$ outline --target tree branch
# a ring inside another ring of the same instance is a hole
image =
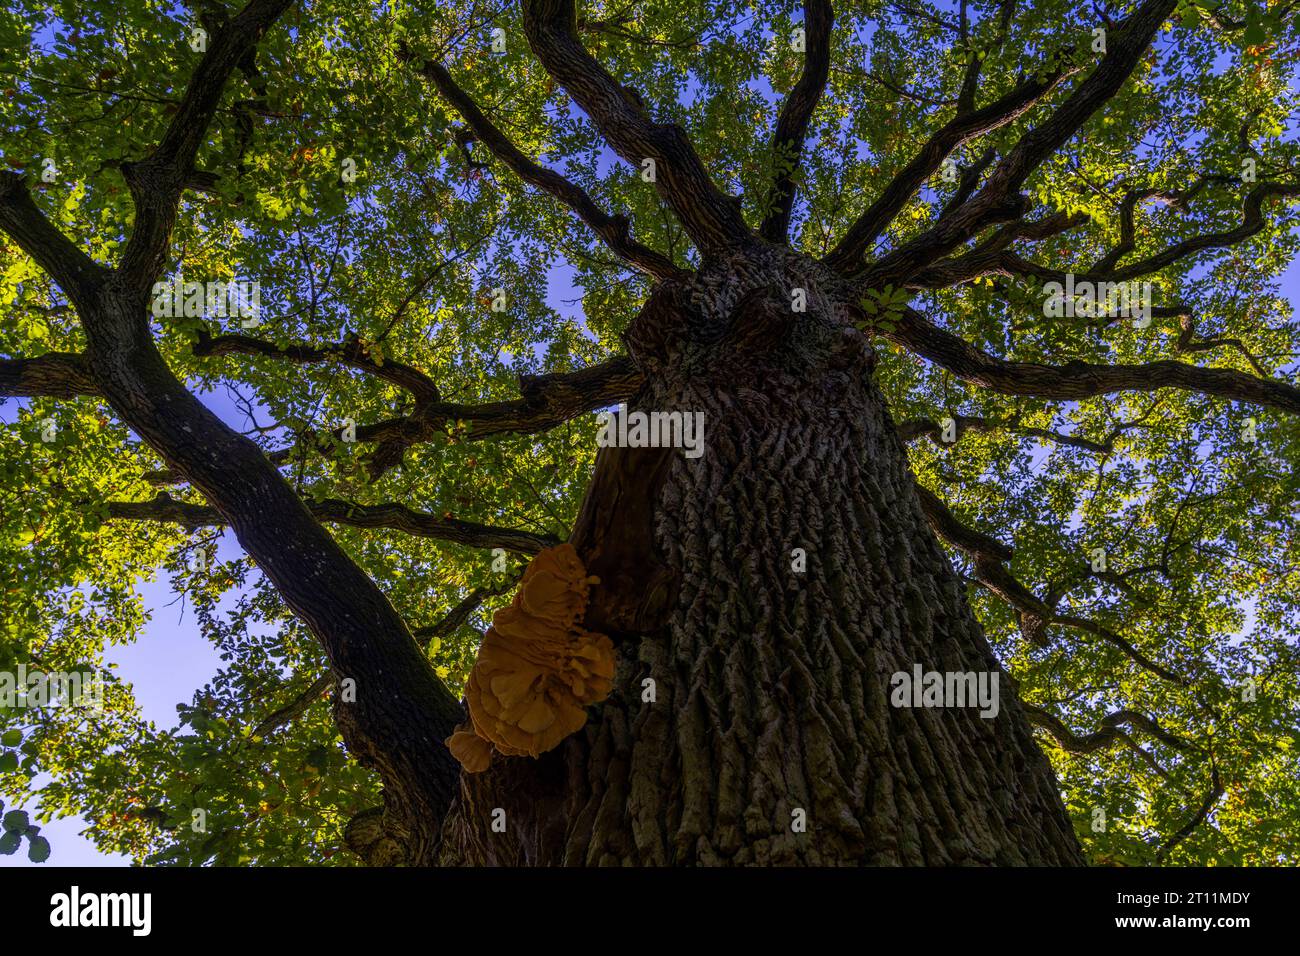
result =
[[[918,483],[916,487],[924,515],[931,527],[940,538],[953,547],[971,554],[983,554],[996,561],[1010,561],[1013,556],[1013,549],[1000,541],[970,527],[959,521],[943,501],[929,489]],[[1038,601],[1030,595],[1030,602]]]
[[[460,440],[482,440],[502,434],[530,434],[546,431],[582,414],[631,398],[645,379],[629,358],[621,357],[574,372],[520,377],[521,399],[472,405],[432,402],[419,406],[409,415],[356,426],[357,443],[376,443],[377,447],[367,456],[367,468],[376,479],[400,463],[406,448],[447,437],[447,426],[461,421],[469,430],[457,434]],[[169,468],[145,473],[143,479],[155,485],[174,484],[185,479]],[[268,452],[265,457],[278,467],[297,459],[300,444]],[[324,445],[324,436],[313,436],[302,441]],[[343,434],[340,428],[330,433],[336,438]]]
[[[889,0],[888,5],[900,12],[929,22],[949,32],[957,35],[960,31],[960,26],[947,18],[940,12],[926,8],[922,3],[907,3],[900,0]]]
[[[1132,736],[1121,728],[1126,725],[1135,726],[1155,736],[1171,746],[1181,750],[1191,749],[1191,743],[1163,730],[1156,721],[1136,711],[1124,710],[1117,711],[1103,718],[1101,730],[1082,736],[1076,735],[1061,721],[1047,710],[1026,704],[1027,716],[1031,723],[1048,732],[1062,750],[1078,754],[1088,754],[1120,744],[1124,745],[1161,777],[1168,778],[1168,773],[1150,752],[1142,748]]]
[[[853,272],[871,245],[904,207],[913,194],[936,174],[949,154],[964,142],[1005,125],[1027,112],[1038,100],[1055,86],[1065,74],[1058,71],[1041,80],[1032,77],[986,107],[967,113],[960,113],[933,134],[916,155],[892,180],[878,199],[857,219],[837,245],[824,259],[828,266],[845,274]]]
[[[1033,171],[1077,133],[1087,120],[1120,90],[1162,24],[1176,6],[1176,0],[1147,0],[1108,37],[1108,51],[1094,70],[1050,116],[1025,134],[993,171],[981,190],[931,228],[892,252],[866,270],[865,277],[871,287],[907,282],[915,272],[956,249],[986,226],[1020,218],[1028,202],[1018,191]]]
[[[813,114],[826,86],[830,67],[830,44],[834,15],[831,0],[804,0],[805,58],[802,72],[783,105],[772,140],[772,152],[778,169],[768,191],[768,212],[759,228],[760,235],[768,241],[783,244],[787,242],[796,189],[795,180],[801,160],[804,142]]]
[[[32,358],[0,359],[0,397],[52,397],[68,399],[84,395],[97,395],[100,391],[91,374],[84,355],[80,353],[54,352]]]
[[[1156,863],[1163,862],[1167,855],[1207,820],[1210,813],[1225,793],[1217,766],[1211,762],[1211,786],[1201,806],[1185,825],[1178,830],[1156,853]]]
[[[109,271],[92,260],[50,222],[35,204],[21,175],[0,171],[0,228],[60,286],[72,302],[79,307],[93,300],[100,286],[109,275]]]
[[[478,548],[498,548],[530,555],[559,544],[560,540],[554,536],[514,529],[500,528],[412,510],[398,503],[363,505],[336,499],[307,503],[311,513],[320,520],[357,528],[384,528]],[[189,531],[228,524],[226,519],[216,508],[180,501],[161,491],[153,500],[142,502],[108,501],[110,519],[119,520],[175,522]]]
[[[658,124],[652,120],[636,92],[616,81],[586,50],[576,37],[575,0],[525,0],[523,7],[524,26],[530,45],[547,72],[558,81],[596,125],[613,150],[639,170],[644,159],[656,161],[656,190],[670,206],[696,246],[706,253],[746,243],[753,236],[744,222],[737,199],[721,192],[711,179],[682,128],[675,124]]]
[[[1271,197],[1300,195],[1300,184],[1259,183],[1243,200],[1243,221],[1231,230],[1203,234],[1177,243],[1157,254],[1123,267],[1114,265],[1132,249],[1132,212],[1123,212],[1122,241],[1087,272],[1073,273],[1075,282],[1121,282],[1148,275],[1202,250],[1230,247],[1260,232],[1267,223],[1262,210],[1264,202]],[[929,287],[939,287],[940,281],[949,284],[976,276],[994,273],[1010,276],[1031,276],[1042,281],[1065,282],[1067,273],[1029,260],[1009,251],[1000,251],[993,247],[982,247],[956,259],[947,259],[916,273],[917,281]]]
[[[993,356],[951,333],[937,327],[909,307],[903,313],[895,330],[885,336],[956,374],[959,378],[1001,393],[1049,399],[1075,400],[1120,391],[1152,391],[1163,388],[1178,388],[1279,409],[1292,414],[1300,414],[1300,389],[1278,380],[1259,378],[1236,370],[1200,367],[1169,360],[1136,365],[1098,365],[1076,361],[1057,366],[1009,361]]]
[[[1169,746],[1182,751],[1193,749],[1193,745],[1185,739],[1163,729],[1157,721],[1142,713],[1126,709],[1115,711],[1102,719],[1100,730],[1084,735],[1076,735],[1058,718],[1045,709],[1026,703],[1024,707],[1031,722],[1047,731],[1065,751],[1078,754],[1088,754],[1111,747],[1124,741],[1125,735],[1121,728],[1126,726],[1136,728],[1152,736]]]
[[[149,291],[166,258],[179,198],[230,72],[243,61],[289,0],[252,0],[217,35],[191,78],[176,117],[149,158],[124,169],[136,206],[136,221],[119,269],[104,279],[69,290],[87,338],[86,359],[103,395],[121,419],[200,492],[227,521],[241,545],[322,645],[339,679],[355,682],[355,694],[335,702],[335,720],[356,761],[377,771],[384,781],[386,816],[400,836],[402,856],[408,862],[431,861],[442,821],[457,789],[460,768],[442,743],[465,713],[438,678],[387,597],[332,538],[255,443],[231,429],[182,385],[157,349],[148,320]],[[80,277],[66,255],[46,255],[53,277]],[[13,191],[6,180],[0,214],[7,224],[13,219]],[[20,241],[31,225],[18,216]]]
[[[1017,220],[1002,227],[986,240],[961,256],[944,258],[917,271],[908,282],[911,287],[939,289],[951,287],[983,276],[1000,275],[1010,278],[1025,273],[1016,266],[1020,260],[1006,248],[1019,239],[1036,242],[1067,231],[1090,221],[1087,215],[1080,213],[1069,214],[1059,212],[1034,220]]]
[[[1088,619],[1059,614],[1051,605],[1036,596],[1003,565],[1014,556],[1010,547],[963,524],[937,495],[917,483],[917,489],[925,517],[938,537],[949,545],[970,555],[973,561],[976,581],[1020,612],[1020,629],[1024,636],[1041,647],[1048,646],[1046,627],[1053,623],[1090,633],[1111,644],[1139,665],[1173,683],[1186,687],[1188,681],[1152,660],[1127,641],[1109,629]]]
[[[360,528],[385,528],[478,548],[499,548],[532,556],[544,549],[556,546],[562,542],[556,536],[508,528],[502,528],[456,519],[445,514],[441,516],[415,511],[397,503],[387,503],[376,505],[360,505],[335,499],[328,499],[310,505],[311,512],[322,520]]]
[[[619,257],[639,270],[655,278],[662,279],[681,275],[684,271],[662,254],[631,239],[629,217],[608,214],[597,205],[585,191],[557,172],[543,167],[529,159],[488,119],[442,65],[434,61],[426,61],[421,68],[421,74],[435,84],[442,96],[457,110],[477,138],[500,160],[524,181],[548,193],[569,207]],[[411,59],[411,55],[403,50],[403,59]]]
[[[1111,454],[1114,450],[1113,439],[1118,430],[1105,442],[1096,442],[1086,438],[1031,426],[1020,426],[1017,421],[996,421],[984,417],[955,414],[950,416],[955,424],[954,442],[943,442],[941,424],[932,419],[912,419],[896,425],[899,435],[906,443],[924,436],[929,437],[935,444],[945,448],[959,440],[965,431],[1013,431],[1021,435],[1041,438],[1059,445],[1075,447],[1097,454]]]
[[[433,625],[413,630],[413,635],[427,651],[433,640],[447,637],[467,622],[469,618],[481,605],[489,597],[499,596],[514,589],[523,572],[509,575],[501,584],[493,587],[480,587],[473,590],[442,618]]]
[[[216,32],[194,71],[177,110],[157,147],[142,161],[121,166],[136,208],[135,220],[118,270],[134,294],[148,289],[163,269],[181,193],[195,180],[194,164],[231,73],[242,64],[266,31],[291,4],[293,0],[252,0]]]
[[[284,706],[270,713],[253,729],[251,736],[265,738],[278,729],[298,718],[328,691],[337,679],[332,671],[327,670],[324,674],[311,684],[304,692]]]
[[[470,429],[459,437],[469,440],[478,440],[504,433],[530,434],[547,430],[587,412],[623,401],[632,396],[644,381],[643,375],[629,358],[620,357],[579,371],[520,377],[521,399],[475,405],[436,402],[416,409],[411,415],[357,427],[357,440],[379,442],[369,457],[369,469],[372,477],[378,477],[401,462],[405,450],[413,445],[445,436],[447,423],[466,422]]]
[[[1099,263],[1100,268],[1090,271],[1086,276],[1076,276],[1076,281],[1083,278],[1098,282],[1098,276],[1106,276],[1105,281],[1120,281],[1152,273],[1192,254],[1203,250],[1234,245],[1258,233],[1267,223],[1262,210],[1264,201],[1274,196],[1300,196],[1300,184],[1258,183],[1243,200],[1243,221],[1231,230],[1204,234],[1180,242],[1153,256],[1124,267],[1106,268],[1113,262],[1117,263],[1132,243],[1118,247],[1119,255],[1109,256]]]
[[[1189,311],[1180,316],[1181,330],[1176,345],[1177,352],[1203,352],[1222,347],[1232,348],[1245,358],[1257,375],[1267,378],[1270,374],[1254,353],[1250,351],[1240,339],[1234,338],[1195,339],[1195,318]]]
[[[371,353],[370,346],[354,334],[340,344],[321,347],[298,344],[282,346],[253,337],[240,334],[225,334],[214,337],[205,329],[201,329],[192,353],[201,357],[235,354],[254,355],[283,359],[296,364],[311,364],[339,361],[392,383],[410,392],[418,402],[436,402],[441,398],[437,386],[426,374],[411,366],[388,359],[378,360]]]

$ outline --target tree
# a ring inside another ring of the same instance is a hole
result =
[[[173,18],[144,3],[90,3],[75,14],[24,1],[0,18],[7,50],[0,222],[6,245],[0,395],[22,399],[3,437],[6,667],[102,670],[104,645],[134,638],[144,613],[134,585],[164,566],[229,664],[166,732],[144,722],[111,672],[104,708],[5,709],[5,796],[88,818],[98,843],[154,862],[1027,864],[1295,862],[1296,559],[1297,327],[1277,280],[1295,252],[1294,4],[1161,0],[1115,5],[872,2],[600,4],[555,0],[411,7],[253,0],[239,10],[205,0]],[[458,700],[490,610],[510,602],[525,560],[566,540],[596,578],[582,624],[617,646],[613,690],[557,748],[465,774],[443,742],[466,717]],[[703,413],[704,451],[596,446],[593,412],[623,403],[633,411]],[[997,708],[902,706],[898,674],[979,674],[1003,689]],[[221,386],[242,411],[242,424],[218,416],[199,397]],[[218,529],[229,529],[244,556],[212,558]]]

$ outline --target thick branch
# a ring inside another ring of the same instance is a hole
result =
[[[837,270],[850,273],[857,266],[871,245],[903,208],[915,192],[936,174],[949,154],[964,142],[1005,125],[1022,115],[1065,75],[1057,71],[1043,79],[1030,79],[987,106],[969,113],[959,114],[932,135],[917,154],[892,180],[878,199],[858,218],[838,244],[825,258],[825,263]]]
[[[434,381],[414,367],[390,360],[377,360],[371,355],[370,347],[355,334],[337,345],[318,347],[301,344],[282,346],[253,337],[240,334],[227,334],[214,337],[205,330],[201,330],[193,351],[196,356],[218,356],[232,354],[257,355],[282,359],[298,364],[310,364],[339,361],[392,383],[407,390],[419,401],[437,401],[440,396]]]
[[[500,528],[412,510],[401,504],[359,505],[335,499],[327,499],[310,505],[312,513],[322,520],[361,528],[388,528],[417,536],[434,538],[476,548],[499,548],[524,554],[532,555],[561,543],[555,536],[507,528]]]
[[[787,98],[779,115],[772,143],[772,151],[777,170],[768,195],[770,209],[760,227],[760,235],[772,243],[787,243],[795,196],[797,175],[804,143],[812,116],[826,86],[830,67],[830,44],[834,15],[830,0],[804,0],[805,58],[801,75]]]
[[[180,194],[227,78],[290,0],[252,0],[218,34],[192,77],[175,120],[148,159],[125,170],[136,205],[136,222],[121,266],[109,279],[69,292],[86,333],[88,365],[104,396],[120,418],[200,492],[227,521],[241,545],[321,643],[334,670],[351,691],[336,700],[335,719],[355,759],[380,773],[385,785],[386,813],[407,862],[429,862],[437,845],[440,823],[456,791],[460,770],[442,742],[465,715],[442,683],[386,596],[333,539],[254,442],[234,432],[180,383],[160,354],[149,327],[148,292],[165,259]],[[0,207],[12,210],[11,190]],[[62,255],[50,265],[66,271]]]
[[[1017,220],[1002,227],[970,251],[960,256],[944,258],[917,271],[910,279],[908,284],[913,287],[938,289],[951,287],[983,276],[998,275],[1009,277],[1026,274],[1037,274],[1019,267],[1022,260],[1006,247],[1019,240],[1037,242],[1087,223],[1090,218],[1082,213],[1067,214],[1059,212],[1039,219],[1029,220]]]
[[[55,281],[78,308],[90,301],[108,274],[108,270],[94,262],[50,222],[35,204],[21,176],[7,172],[0,172],[0,228]]]
[[[84,395],[97,395],[99,390],[92,377],[83,355],[79,353],[54,352],[28,359],[0,359],[0,397],[45,397],[68,398]]]
[[[1126,726],[1141,730],[1173,748],[1184,751],[1192,749],[1192,743],[1163,729],[1157,721],[1140,712],[1124,709],[1112,713],[1103,718],[1100,730],[1084,735],[1076,735],[1058,718],[1047,710],[1028,704],[1023,704],[1030,721],[1048,732],[1065,751],[1078,754],[1088,754],[1111,747],[1123,741],[1125,736],[1121,728]]]
[[[1054,607],[1036,596],[1005,567],[1004,563],[1012,558],[1012,550],[1001,542],[963,524],[937,496],[918,484],[917,489],[925,517],[938,537],[951,546],[969,554],[973,560],[976,580],[983,586],[1003,599],[1020,613],[1020,626],[1023,636],[1041,646],[1048,646],[1046,627],[1053,623],[1090,633],[1109,643],[1144,668],[1176,684],[1187,685],[1187,680],[1153,661],[1126,640],[1102,625],[1090,620],[1057,613]]]
[[[949,545],[971,554],[983,554],[997,561],[1007,561],[1012,559],[1013,551],[1011,547],[960,522],[938,496],[918,483],[916,489],[927,521],[938,536]]]
[[[654,123],[637,94],[614,79],[586,50],[577,38],[575,0],[524,0],[524,28],[532,48],[547,72],[559,82],[596,125],[613,150],[639,170],[644,159],[655,160],[657,190],[674,212],[695,245],[705,253],[745,243],[752,236],[741,215],[739,202],[716,187],[681,127],[675,124]]]
[[[298,718],[326,693],[336,680],[336,676],[331,671],[327,671],[301,694],[287,704],[267,715],[253,730],[251,736],[265,738],[278,729]]]
[[[939,219],[943,219],[968,200],[979,184],[980,178],[996,157],[997,153],[995,146],[990,145],[969,167],[959,167],[960,175],[956,189],[939,210]]]
[[[1089,271],[1073,273],[1075,282],[1110,283],[1125,281],[1148,275],[1203,250],[1230,247],[1260,232],[1268,224],[1262,210],[1264,202],[1271,197],[1300,195],[1300,184],[1260,183],[1243,199],[1243,221],[1230,230],[1202,234],[1177,243],[1159,253],[1123,267],[1114,265],[1133,248],[1131,213],[1124,212],[1123,239]],[[1029,260],[1010,251],[1003,251],[991,246],[978,248],[958,258],[944,260],[917,273],[916,282],[931,287],[941,287],[981,275],[1031,276],[1041,281],[1065,282],[1067,273]]]
[[[1020,218],[1028,201],[1018,192],[1033,171],[1075,135],[1089,118],[1120,90],[1162,24],[1176,6],[1176,0],[1147,0],[1108,37],[1108,51],[1094,70],[1050,116],[1025,134],[993,171],[981,190],[931,228],[871,266],[864,275],[872,287],[908,281],[915,272],[951,252],[988,225]]]
[[[1178,388],[1279,409],[1294,414],[1300,414],[1300,389],[1278,380],[1263,379],[1236,370],[1205,368],[1168,360],[1136,365],[1099,365],[1075,361],[1057,366],[1003,360],[974,346],[963,339],[928,322],[924,317],[910,308],[905,310],[896,329],[886,336],[965,380],[1002,393],[1050,399],[1076,400],[1119,391],[1153,391],[1163,388]]]
[[[1260,232],[1267,223],[1262,210],[1265,200],[1275,196],[1300,196],[1300,184],[1287,184],[1267,182],[1258,184],[1248,193],[1243,202],[1243,221],[1233,229],[1205,234],[1182,241],[1155,255],[1130,265],[1111,269],[1104,268],[1111,262],[1118,262],[1126,248],[1122,241],[1119,248],[1121,255],[1105,259],[1099,264],[1103,267],[1076,279],[1085,278],[1095,281],[1102,275],[1109,281],[1120,281],[1149,274],[1202,250],[1227,247],[1240,242]]]
[[[643,377],[629,358],[621,357],[576,372],[520,377],[521,399],[473,405],[438,402],[425,403],[409,415],[357,426],[355,436],[358,443],[378,443],[368,456],[366,465],[375,479],[399,464],[407,447],[447,437],[447,426],[463,422],[469,429],[458,434],[460,440],[480,440],[508,433],[529,434],[546,431],[580,415],[630,398],[643,383]],[[267,453],[266,458],[279,467],[301,455],[300,446],[291,446]],[[154,485],[176,484],[184,478],[167,468],[141,476]],[[323,442],[324,438],[311,438],[304,442]],[[337,438],[343,431],[337,428],[332,434]]]
[[[477,440],[504,433],[530,434],[547,430],[587,412],[623,401],[632,396],[643,382],[643,375],[629,358],[621,357],[576,372],[520,377],[522,399],[475,405],[463,405],[441,402],[429,404],[406,416],[357,427],[356,440],[378,442],[379,446],[371,453],[369,466],[371,474],[376,477],[400,463],[405,449],[446,435],[445,427],[450,423],[465,422],[470,428],[459,437],[468,440]]]
[[[1196,340],[1195,318],[1189,311],[1180,316],[1181,329],[1176,346],[1178,352],[1203,352],[1222,347],[1232,348],[1244,357],[1258,376],[1267,377],[1269,372],[1256,355],[1238,338],[1219,338]]]
[[[1009,278],[1022,273],[1017,267],[1018,257],[1007,248],[1018,240],[1037,242],[1070,230],[1091,221],[1086,214],[1058,212],[1038,219],[1014,221],[998,229],[988,238],[963,255],[942,259],[919,270],[909,280],[909,286],[917,288],[945,288],[988,275],[1001,275]]]
[[[413,635],[427,651],[433,640],[448,637],[467,622],[470,616],[490,597],[499,596],[514,589],[522,573],[507,575],[501,583],[493,587],[480,587],[473,590],[442,618],[433,625],[415,629]]]
[[[440,681],[387,597],[330,535],[255,443],[233,432],[178,382],[152,342],[144,299],[81,312],[92,370],[115,412],[210,503],[290,607],[320,640],[332,667],[353,692],[336,697],[334,716],[354,758],[381,774],[391,818],[409,862],[428,861],[436,844],[439,824],[456,791],[457,767],[442,742],[463,718],[462,709]]]
[[[1022,435],[1041,438],[1059,445],[1075,447],[1097,454],[1109,454],[1114,451],[1113,436],[1105,442],[1098,442],[1085,438],[1031,426],[1022,426],[1016,421],[999,422],[980,416],[952,415],[955,433],[954,442],[966,431],[1013,431]],[[898,424],[897,431],[906,443],[926,435],[939,447],[949,447],[951,443],[942,440],[942,429],[940,423],[930,419],[913,419]]]

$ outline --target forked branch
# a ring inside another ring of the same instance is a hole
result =
[[[655,162],[655,186],[698,248],[707,253],[746,243],[752,236],[742,217],[738,200],[723,193],[710,177],[681,126],[655,123],[636,92],[617,81],[591,56],[578,39],[575,0],[523,0],[524,28],[532,48],[546,70],[593,121],[613,150],[639,170],[646,159]]]

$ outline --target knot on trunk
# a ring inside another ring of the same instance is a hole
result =
[[[382,805],[359,812],[346,824],[343,833],[344,845],[370,866],[392,866],[405,865],[408,861],[405,843],[390,831],[391,824]]]
[[[806,255],[766,246],[752,246],[709,260],[688,277],[660,282],[623,336],[630,356],[649,379],[672,377],[697,380],[719,374],[734,380],[737,369],[810,377],[827,366],[840,346],[839,331],[850,322],[841,281]]]

